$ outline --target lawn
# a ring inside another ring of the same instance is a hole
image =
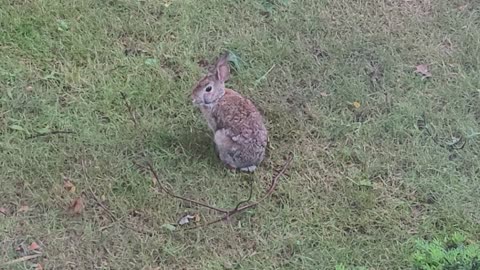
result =
[[[480,242],[480,6],[476,0],[380,0],[358,1],[332,0],[82,0],[0,0],[0,265],[9,262],[5,269],[100,269],[322,269],[365,267],[369,269],[411,269],[415,241],[461,233],[472,243]],[[251,98],[264,114],[270,138],[268,157],[253,175],[229,173],[216,158],[206,122],[192,105],[189,94],[204,71],[202,66],[227,50],[237,57],[228,86]],[[290,152],[295,156],[272,196],[260,204],[221,223],[187,231],[170,226],[187,213],[200,215],[199,225],[219,217],[217,213],[180,201],[159,192],[150,172],[136,165],[150,161],[158,173],[160,182],[180,195],[228,209],[247,197],[253,179],[253,200],[260,198]],[[80,196],[84,203],[73,210],[68,207]],[[29,260],[15,261],[29,255],[38,256]]]

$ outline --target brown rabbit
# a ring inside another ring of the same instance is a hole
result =
[[[209,72],[205,77],[200,80],[194,88],[191,96],[194,104],[199,107],[205,118],[210,128],[214,133],[215,152],[225,165],[233,170],[238,170],[246,172],[253,172],[262,161],[265,155],[265,149],[267,145],[267,131],[260,113],[249,99],[242,96],[234,90],[225,88],[225,81],[229,80],[230,70],[228,63],[228,54],[224,54],[218,60],[213,71]]]

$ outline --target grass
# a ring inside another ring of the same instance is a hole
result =
[[[409,269],[416,239],[430,239],[460,231],[472,241],[480,241],[480,106],[480,8],[473,0],[359,1],[323,0],[162,1],[147,0],[139,1],[113,0],[106,1],[0,0],[0,206],[9,211],[0,217],[0,264],[22,256],[16,247],[36,241],[41,247],[44,257],[8,266],[12,269],[31,269],[35,262],[47,269],[332,269],[337,265],[375,269]],[[206,59],[210,60],[226,49],[235,52],[242,60],[228,85],[254,100],[266,116],[272,147],[268,158],[255,175],[254,195],[257,199],[272,176],[272,168],[281,165],[284,157],[292,150],[296,159],[272,197],[257,208],[237,216],[229,222],[189,232],[170,232],[161,226],[177,221],[185,212],[200,213],[203,220],[214,218],[214,213],[190,207],[153,190],[151,177],[143,174],[132,164],[145,148],[163,180],[178,193],[222,207],[231,207],[248,195],[248,176],[229,174],[215,157],[206,124],[187,97],[202,71],[197,62]],[[64,209],[82,192],[87,192],[83,214],[73,217]],[[119,93],[124,92],[141,117],[141,126],[134,127]],[[121,221],[114,223],[90,195],[90,188]],[[433,75],[425,80],[413,72],[417,64],[428,64]],[[121,222],[156,232],[151,237],[121,226]],[[76,133],[27,138],[50,130],[70,130]],[[63,190],[63,178],[70,178],[77,188],[73,194]],[[452,136],[466,142],[463,148],[453,142]],[[25,204],[30,211],[18,211]]]

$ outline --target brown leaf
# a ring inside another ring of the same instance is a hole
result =
[[[430,73],[428,65],[424,64],[419,64],[421,65],[417,65],[416,68],[415,73],[422,75],[422,79],[428,78],[432,76],[431,71]]]
[[[32,242],[28,247],[28,251],[29,250],[31,251],[40,249],[40,247],[36,242]]]
[[[83,197],[81,196],[79,196],[72,202],[68,209],[70,213],[75,215],[80,214],[82,213],[85,207]]]
[[[356,109],[360,108],[361,105],[360,102],[356,101],[354,103],[353,101],[353,105]]]
[[[38,264],[35,265],[35,270],[43,270],[44,269],[42,265],[38,263]]]
[[[75,193],[76,188],[74,184],[67,178],[64,178],[64,186],[63,184],[64,189],[68,191],[68,192]]]
[[[23,205],[19,207],[17,211],[20,212],[26,212],[30,210],[28,205]]]
[[[200,221],[201,219],[200,215],[197,213],[195,214],[194,215],[194,222],[196,223]]]

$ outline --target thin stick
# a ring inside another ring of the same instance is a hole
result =
[[[227,220],[232,216],[254,207],[263,201],[271,195],[275,189],[278,184],[278,181],[281,176],[285,174],[285,172],[289,166],[293,159],[293,153],[290,153],[285,163],[282,168],[272,179],[271,184],[264,196],[257,201],[249,204],[242,207],[238,207],[239,205],[235,208],[227,213],[226,213],[220,218],[212,221],[205,224],[189,228],[183,230],[191,230],[196,229],[202,227],[206,227],[213,224],[218,223],[222,221]]]
[[[282,176],[290,165],[293,159],[293,153],[290,153],[285,163],[282,168],[279,172],[272,180],[271,185],[269,189],[263,197],[257,201],[249,204],[238,209],[236,210],[239,211],[239,212],[255,206],[257,205],[266,199],[272,194],[276,187],[278,183],[279,178]]]
[[[237,210],[242,204],[250,202],[253,194],[253,179],[250,179],[250,190],[249,195],[247,199],[243,201],[240,201],[234,209]]]
[[[154,232],[149,230],[140,229],[120,222],[120,219],[113,214],[98,198],[95,194],[89,186],[89,188],[91,193],[94,199],[99,206],[107,212],[110,217],[112,221],[112,222],[117,223],[121,226],[123,227],[139,233],[145,234],[149,236],[155,235],[154,234]]]
[[[17,263],[26,261],[42,256],[43,254],[39,253],[41,254],[37,254],[26,256],[6,262],[2,264],[0,264],[0,266],[7,266],[12,264],[16,264]]]
[[[90,185],[88,185],[89,190],[97,204],[103,209],[105,210],[110,217],[113,222],[117,222],[118,220],[118,218],[103,204],[93,191]]]
[[[85,169],[84,163],[82,161],[82,170],[86,179],[86,182],[89,190],[93,198],[98,205],[108,214],[110,218],[113,223],[117,223],[121,226],[123,227],[139,233],[145,234],[150,236],[154,235],[154,232],[149,230],[139,229],[128,225],[121,222],[119,218],[111,212],[109,208],[103,204],[96,194],[94,193],[89,181],[89,177]]]
[[[223,209],[219,208],[200,202],[187,198],[177,195],[172,192],[166,188],[161,184],[157,173],[150,162],[147,162],[147,166],[149,170],[150,170],[154,177],[155,181],[162,191],[166,193],[168,195],[175,198],[189,202],[195,204],[223,213],[227,213],[230,211]],[[140,166],[142,165],[136,164]]]

